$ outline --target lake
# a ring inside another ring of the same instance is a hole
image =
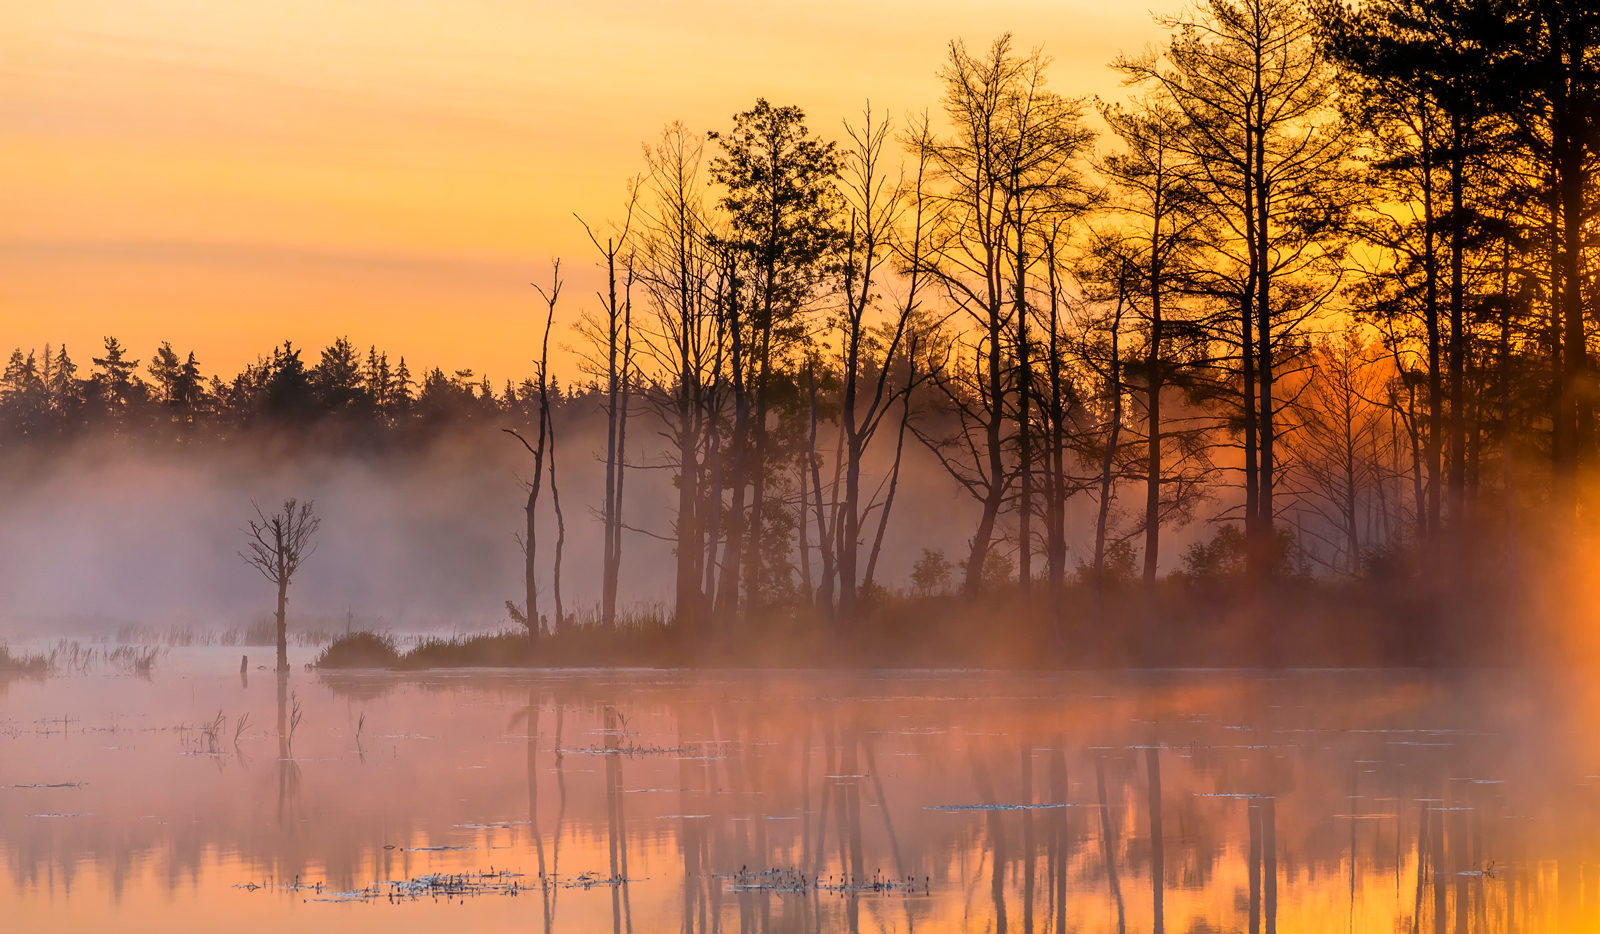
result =
[[[258,647],[241,675],[238,648],[169,649],[146,678],[102,661],[51,678],[0,680],[0,908],[10,930],[45,931],[983,931],[1571,931],[1600,927],[1600,740],[1585,679],[1540,673],[1276,672],[1003,673],[587,670],[321,674],[303,670],[304,649],[286,681],[255,666],[271,655]]]

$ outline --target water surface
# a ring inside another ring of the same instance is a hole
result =
[[[85,673],[0,682],[0,911],[14,931],[433,931],[1505,931],[1588,930],[1600,926],[1600,738],[1571,692],[1546,675],[1347,672],[1026,674],[613,671],[311,674],[239,673],[237,649],[173,649],[147,678],[97,667]]]

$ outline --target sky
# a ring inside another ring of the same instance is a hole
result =
[[[1003,31],[1053,57],[1051,85],[1064,94],[1124,94],[1108,61],[1162,39],[1148,4],[1100,0],[613,0],[605,3],[499,0],[49,0],[4,5],[0,25],[0,350],[64,342],[84,369],[105,334],[116,334],[144,364],[159,341],[196,352],[204,370],[229,375],[286,338],[315,352],[341,334],[422,365],[519,378],[529,373],[541,324],[532,281],[548,281],[550,260],[561,256],[568,280],[557,322],[595,306],[596,258],[574,213],[596,224],[620,215],[627,180],[642,168],[641,146],[676,119],[697,130],[722,128],[758,97],[803,107],[814,130],[830,139],[867,102],[898,117],[939,105],[937,73],[952,38],[981,48]],[[576,342],[558,323],[557,354]]]

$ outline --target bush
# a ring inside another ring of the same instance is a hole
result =
[[[400,654],[392,637],[369,632],[355,632],[336,638],[319,656],[314,663],[317,668],[387,668],[395,666],[400,661]]]

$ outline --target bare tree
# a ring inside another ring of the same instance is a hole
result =
[[[314,511],[312,500],[301,503],[292,498],[284,502],[280,511],[267,515],[253,502],[257,518],[249,521],[246,550],[238,554],[248,564],[277,586],[276,622],[277,671],[288,672],[286,645],[286,616],[287,594],[292,578],[302,564],[315,550],[314,535],[321,521]]]
[[[525,507],[524,567],[526,611],[523,620],[532,639],[537,640],[542,626],[537,606],[536,512],[541,486],[547,442],[550,438],[548,391],[549,383],[547,371],[549,336],[562,283],[559,271],[561,261],[557,258],[552,267],[552,283],[549,289],[534,284],[547,306],[546,318],[537,373],[538,409],[537,440],[531,443],[515,429],[505,428],[501,429],[516,438],[534,457],[534,468]],[[555,472],[552,464],[552,484]],[[556,571],[559,577],[559,558]]]
[[[1083,210],[1085,203],[1078,165],[1093,136],[1082,122],[1082,102],[1045,91],[1046,58],[1037,50],[1024,57],[1013,53],[1010,35],[1003,35],[979,58],[959,42],[952,43],[943,78],[946,112],[954,131],[947,140],[923,134],[912,142],[929,163],[928,181],[937,218],[922,265],[932,280],[942,286],[968,328],[952,354],[954,365],[929,374],[958,419],[959,429],[941,438],[917,434],[951,476],[981,504],[982,512],[967,558],[963,592],[975,595],[1009,489],[1021,479],[1023,517],[1031,511],[1031,440],[1029,429],[1031,366],[1027,358],[1027,278],[1045,249],[1037,242],[1048,221]],[[1006,456],[1013,447],[1020,455],[1014,460]],[[1029,536],[1026,518],[1020,533]]]
[[[1354,575],[1360,573],[1365,552],[1393,544],[1403,523],[1395,513],[1398,497],[1389,498],[1386,488],[1403,474],[1397,413],[1384,402],[1394,372],[1391,359],[1352,326],[1339,335],[1321,340],[1312,349],[1313,369],[1292,410],[1299,423],[1296,430],[1286,435],[1286,475],[1296,503],[1302,540],[1314,540],[1305,552],[1331,569]]]
[[[864,525],[872,508],[881,508],[880,529],[872,550],[875,555],[892,500],[863,503],[861,485],[864,460],[877,430],[899,395],[910,393],[910,381],[898,387],[892,382],[926,278],[922,265],[925,233],[929,223],[922,183],[928,163],[928,151],[919,148],[915,178],[909,186],[889,174],[884,163],[892,124],[873,113],[869,103],[859,123],[844,123],[849,144],[842,154],[839,183],[841,225],[845,233],[839,265],[844,304],[831,323],[838,334],[837,355],[841,383],[839,420],[843,438],[843,498],[834,517],[838,582],[838,617],[845,622],[854,620],[860,581],[870,582],[870,573],[863,580],[859,555]],[[904,256],[904,296],[874,322],[882,281],[898,251]],[[908,214],[911,230],[897,239],[896,229]],[[893,470],[897,477],[902,431]]]
[[[640,330],[642,350],[663,375],[647,397],[659,412],[672,453],[677,499],[674,531],[676,575],[674,609],[674,624],[693,630],[706,620],[712,566],[706,559],[706,538],[717,531],[703,511],[704,469],[700,456],[702,442],[710,429],[706,410],[714,390],[713,353],[720,355],[720,345],[712,346],[719,333],[721,291],[718,256],[708,243],[709,221],[704,201],[703,142],[680,123],[666,127],[659,144],[646,148],[647,172],[636,257],[639,278],[649,295],[651,311]]]
[[[580,327],[606,356],[594,370],[604,373],[607,422],[605,496],[602,513],[603,534],[601,626],[607,630],[615,626],[617,589],[621,559],[623,519],[622,498],[626,460],[626,431],[633,380],[632,287],[634,279],[634,261],[629,236],[641,181],[636,177],[629,187],[629,200],[623,224],[601,241],[601,234],[585,222],[584,227],[589,239],[604,258],[608,287],[601,297],[605,320],[596,322],[586,317]],[[622,279],[619,297],[619,265]]]

